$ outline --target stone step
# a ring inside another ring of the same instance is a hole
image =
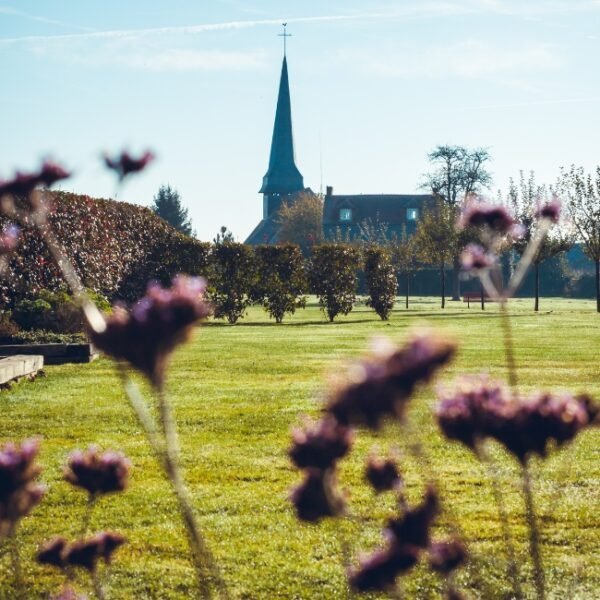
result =
[[[41,355],[16,355],[6,357],[0,356],[0,387],[10,382],[26,376],[33,376],[44,367],[44,357]]]

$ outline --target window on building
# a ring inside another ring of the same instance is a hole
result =
[[[352,209],[348,208],[342,208],[339,213],[339,217],[340,221],[351,221],[352,219]]]
[[[416,208],[407,208],[406,213],[406,217],[408,221],[416,221],[418,218],[419,214],[419,210]]]

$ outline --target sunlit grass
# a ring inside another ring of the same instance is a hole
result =
[[[200,521],[235,598],[342,598],[346,594],[340,547],[343,538],[352,544],[354,556],[379,544],[381,527],[394,508],[391,497],[375,498],[362,481],[362,458],[375,442],[384,452],[391,444],[407,450],[406,433],[390,426],[378,440],[361,432],[353,455],[344,463],[340,481],[350,492],[351,521],[313,526],[298,525],[286,497],[299,476],[286,458],[290,428],[306,414],[317,415],[325,375],[347,358],[362,353],[373,335],[387,335],[400,342],[410,327],[424,324],[455,337],[460,343],[459,357],[438,381],[447,382],[460,373],[486,371],[496,378],[505,376],[497,305],[489,304],[485,311],[450,301],[443,312],[435,299],[417,301],[408,311],[397,307],[389,322],[382,322],[363,305],[331,325],[314,304],[276,326],[258,307],[236,326],[213,322],[198,330],[194,340],[177,354],[168,382],[180,428],[185,471]],[[134,464],[130,487],[124,494],[101,499],[92,520],[93,531],[109,527],[125,533],[130,543],[118,552],[107,587],[110,598],[191,598],[194,580],[175,502],[128,407],[110,360],[102,359],[90,365],[47,367],[47,377],[0,394],[3,440],[40,436],[47,497],[21,527],[29,597],[35,598],[60,588],[61,577],[31,561],[38,543],[54,535],[78,536],[86,497],[60,480],[65,457],[73,449],[93,443],[126,452]],[[548,582],[555,598],[596,598],[600,583],[600,469],[599,432],[586,432],[572,448],[535,467],[536,489],[542,521],[544,558],[548,567]],[[498,523],[485,473],[467,451],[440,438],[430,415],[435,392],[429,387],[417,395],[409,413],[412,429],[419,432],[433,465],[447,511],[439,522],[438,533],[448,532],[452,518],[459,520],[476,559],[457,579],[479,596],[502,598],[508,589]],[[600,399],[600,321],[592,302],[544,299],[540,314],[532,313],[532,300],[515,300],[513,311],[520,384],[524,392],[539,387],[587,391]],[[495,447],[512,526],[519,540],[526,540],[517,465]],[[406,581],[407,597],[439,598],[441,582],[419,568]],[[417,502],[428,474],[405,451],[403,463],[410,497]],[[0,559],[0,598],[12,598],[8,555]],[[523,578],[531,579],[527,545],[516,544]],[[491,590],[476,591],[477,570],[491,584]]]

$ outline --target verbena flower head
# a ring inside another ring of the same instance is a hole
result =
[[[69,457],[64,476],[66,480],[75,486],[85,489],[92,496],[101,495],[124,490],[127,486],[130,467],[130,461],[120,453],[112,452],[100,453],[96,446],[92,446],[84,452],[80,451],[73,452]]]
[[[9,442],[0,449],[0,538],[12,529],[21,518],[29,514],[34,507],[39,503],[45,491],[44,487],[35,482],[41,470],[34,462],[39,450],[39,442],[35,440],[27,440],[19,446]]]
[[[457,537],[449,540],[432,543],[429,548],[429,564],[432,570],[446,576],[463,564],[467,558],[467,551],[465,546]]]
[[[344,499],[338,490],[334,471],[310,468],[305,470],[305,479],[291,491],[290,500],[295,506],[298,518],[303,521],[316,522],[327,516],[338,516],[344,511],[345,505]]]
[[[385,531],[392,545],[400,547],[408,546],[425,549],[429,544],[430,538],[430,529],[433,522],[439,511],[439,503],[437,494],[432,487],[428,487],[423,502],[419,505],[406,511],[401,517],[388,520]]]
[[[48,160],[43,162],[39,170],[35,172],[28,173],[24,173],[17,171],[12,179],[0,181],[0,198],[5,195],[21,197],[28,197],[38,186],[42,185],[49,187],[60,180],[68,178],[71,174],[61,166],[54,162]]]
[[[104,159],[105,165],[116,173],[121,181],[130,174],[139,172],[146,168],[155,158],[154,154],[150,151],[147,151],[138,157],[131,156],[128,152],[124,151],[118,156],[112,158],[107,155],[104,155]]]
[[[19,238],[20,231],[18,227],[14,225],[8,225],[0,234],[0,255],[6,255],[10,254],[15,251],[18,246]]]
[[[389,346],[377,348],[374,356],[354,366],[349,373],[350,382],[343,386],[334,393],[326,409],[331,414],[342,424],[364,424],[375,429],[379,427],[383,418],[387,416],[401,417],[405,403],[414,391],[417,384],[428,381],[439,368],[450,360],[455,351],[455,344],[427,332],[414,333],[402,349]]]
[[[547,219],[554,223],[558,223],[560,218],[561,208],[561,202],[559,198],[555,197],[551,200],[540,205],[536,211],[535,216],[539,219]]]
[[[52,566],[62,569],[65,566],[64,553],[67,547],[67,542],[65,538],[61,537],[55,537],[40,548],[36,556],[37,562],[41,564]]]
[[[419,550],[414,547],[406,547],[398,548],[389,546],[361,559],[358,567],[350,572],[348,578],[351,587],[358,592],[379,591],[385,591],[393,587],[398,576],[407,571],[417,563],[419,556]]]
[[[69,566],[73,566],[81,567],[91,572],[95,570],[98,562],[102,559],[105,563],[109,564],[116,549],[125,543],[125,538],[119,534],[112,532],[102,532],[92,537],[76,541],[69,545],[65,550],[63,554],[65,564]]]
[[[378,493],[394,489],[399,489],[402,485],[402,480],[398,466],[396,462],[393,458],[382,458],[370,456],[366,464],[365,477],[377,494]]]
[[[107,318],[106,329],[102,332],[90,332],[91,340],[102,350],[114,358],[125,360],[148,377],[155,387],[161,387],[164,382],[167,361],[175,347],[186,340],[196,322],[210,314],[209,304],[204,300],[205,284],[203,279],[184,276],[178,276],[173,281],[172,288],[166,289],[155,283],[149,285],[145,296],[128,311],[121,307],[115,307],[114,313]]]
[[[353,434],[350,428],[340,424],[330,416],[326,415],[311,428],[303,429],[295,429],[292,434],[293,444],[289,451],[289,455],[293,463],[300,468],[312,467],[320,469],[326,469],[332,467],[335,462],[347,454],[353,442]]]
[[[461,254],[460,258],[461,266],[464,271],[478,271],[491,268],[495,265],[496,259],[494,255],[488,252],[479,244],[472,243],[467,245]]]
[[[506,207],[502,205],[493,204],[483,201],[471,201],[466,206],[459,220],[458,225],[461,228],[474,227],[486,227],[493,232],[497,234],[502,235],[509,233],[515,222],[513,217]]]

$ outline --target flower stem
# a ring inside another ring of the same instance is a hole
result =
[[[499,475],[495,465],[486,448],[480,443],[477,447],[477,454],[480,460],[485,466],[491,481],[493,494],[500,520],[504,545],[508,562],[508,573],[512,583],[512,591],[514,596],[517,600],[521,600],[524,598],[518,575],[518,570],[514,545],[510,531],[507,513],[503,495],[500,484]]]
[[[94,593],[98,600],[105,600],[106,597],[103,589],[96,569],[94,569],[91,576]]]
[[[507,307],[507,298],[501,298],[500,303],[501,321],[504,338],[504,345],[509,384],[514,395],[516,396],[518,392],[518,381],[516,363],[514,351],[514,341],[512,331],[512,325],[509,313]]]
[[[16,535],[16,527],[13,525],[9,534],[11,560],[13,573],[14,577],[16,597],[17,599],[21,599],[25,597],[24,592],[24,586],[21,565],[19,541]]]
[[[89,494],[85,510],[82,526],[81,537],[85,536],[89,530],[93,509],[96,503],[97,497],[95,494]]]
[[[528,462],[524,462],[522,467],[523,483],[523,489],[525,498],[526,516],[529,529],[530,545],[530,550],[532,558],[534,571],[534,577],[537,599],[544,600],[545,596],[545,580],[540,548],[540,537],[534,505],[531,476]]]

